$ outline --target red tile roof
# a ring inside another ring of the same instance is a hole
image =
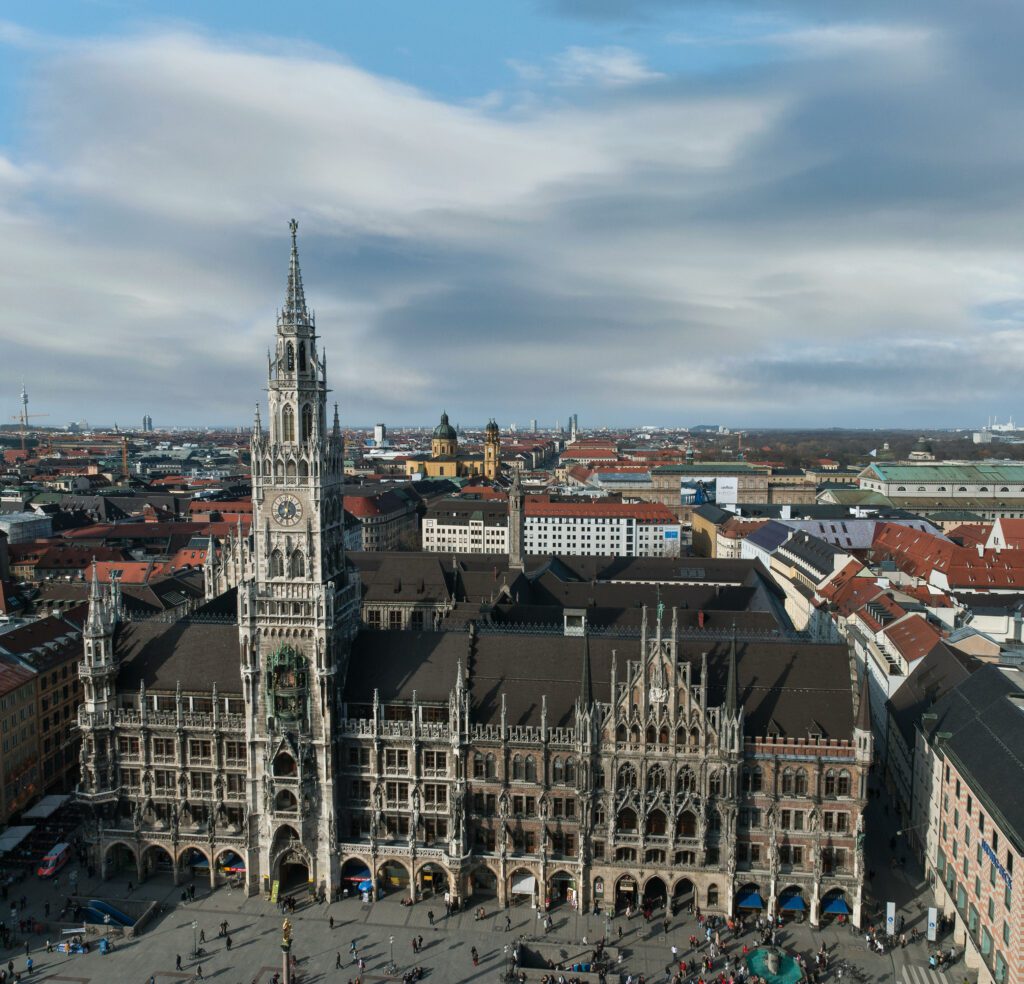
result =
[[[911,613],[908,617],[884,630],[884,635],[889,639],[893,646],[908,663],[912,663],[926,655],[941,639],[941,633],[919,614]]]

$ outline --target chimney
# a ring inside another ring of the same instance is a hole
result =
[[[792,515],[792,509],[791,505],[786,504],[781,506],[780,519],[785,520],[791,519]]]

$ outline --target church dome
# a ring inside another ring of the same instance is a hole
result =
[[[497,436],[499,433],[499,428],[495,420],[491,419],[486,426],[485,430],[485,434]]]
[[[433,438],[443,440],[457,440],[457,435],[455,429],[450,425],[447,413],[443,412],[438,426],[433,430]]]

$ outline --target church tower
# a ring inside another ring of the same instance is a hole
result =
[[[307,882],[330,893],[338,879],[336,757],[333,725],[350,642],[358,623],[358,589],[346,570],[343,542],[343,441],[336,407],[329,431],[326,419],[327,402],[326,357],[318,348],[315,321],[306,305],[297,249],[297,223],[292,219],[290,261],[285,302],[278,315],[274,351],[268,355],[268,432],[264,434],[258,407],[251,441],[253,514],[249,565],[239,585],[238,614],[249,762],[250,872],[259,871],[264,889],[279,881],[282,889]]]
[[[491,419],[486,426],[484,446],[484,475],[487,479],[492,481],[496,480],[500,472],[500,435],[499,428],[495,420]]]

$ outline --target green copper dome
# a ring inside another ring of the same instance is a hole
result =
[[[448,416],[446,412],[442,412],[439,425],[433,430],[433,439],[450,440],[457,440],[457,435],[455,429],[450,425]]]

